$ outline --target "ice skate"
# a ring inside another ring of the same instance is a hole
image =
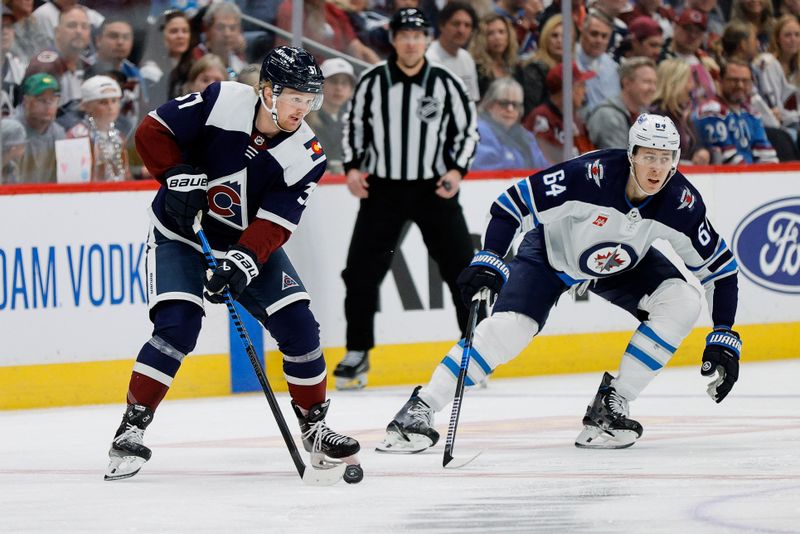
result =
[[[640,423],[628,417],[628,401],[617,393],[611,382],[614,378],[610,373],[605,373],[597,394],[592,404],[587,407],[587,412],[583,419],[584,428],[576,439],[575,446],[582,448],[592,448],[619,449],[629,447],[642,435],[643,429]]]
[[[367,384],[367,373],[369,370],[369,364],[368,351],[349,350],[342,361],[336,367],[333,374],[336,378],[336,390],[355,390],[364,388]]]
[[[292,402],[292,406],[298,419],[302,435],[302,439],[305,450],[310,453],[311,464],[314,468],[321,469],[331,468],[343,462],[348,465],[345,475],[346,482],[352,482],[347,476],[357,477],[360,470],[360,464],[357,454],[361,448],[358,441],[353,438],[334,432],[325,424],[325,417],[331,400],[327,400],[311,407],[306,413],[296,403]]]
[[[376,447],[376,451],[391,453],[418,453],[435,445],[439,438],[439,434],[433,427],[433,409],[417,396],[421,386],[416,386],[410,398],[386,428],[387,433],[383,442]]]
[[[128,405],[124,414],[120,425],[116,433],[109,450],[110,461],[104,479],[109,480],[117,480],[131,477],[138,473],[140,469],[151,457],[151,450],[142,444],[144,431],[153,419],[153,411],[145,406],[137,405]]]

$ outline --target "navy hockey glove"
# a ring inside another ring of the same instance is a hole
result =
[[[457,279],[457,284],[461,292],[463,302],[469,307],[474,295],[484,287],[491,291],[493,296],[497,295],[509,276],[509,268],[502,258],[492,251],[482,250],[477,253],[468,267],[461,272]]]
[[[242,246],[234,245],[219,263],[216,269],[205,285],[207,290],[204,295],[207,300],[214,303],[224,303],[223,291],[227,286],[234,301],[238,299],[248,285],[259,273],[259,267],[254,253]]]
[[[712,376],[717,373],[717,378],[709,384],[707,392],[712,399],[719,403],[727,396],[738,379],[739,369],[739,361],[742,344],[738,332],[726,329],[716,329],[709,334],[706,339],[706,347],[703,354],[701,372],[702,376]]]
[[[168,215],[173,218],[182,232],[187,235],[194,235],[192,227],[198,212],[206,212],[209,208],[207,196],[207,175],[189,165],[178,165],[168,170],[164,176],[167,189],[165,200],[165,210]]]

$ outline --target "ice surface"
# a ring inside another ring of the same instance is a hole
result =
[[[301,484],[262,394],[163,403],[145,437],[154,457],[134,479],[103,482],[108,446],[122,413],[123,405],[0,412],[0,532],[494,532],[772,532],[800,532],[800,360],[743,365],[740,380],[730,397],[718,406],[705,395],[705,379],[696,368],[666,369],[631,407],[631,415],[644,425],[644,437],[629,450],[580,450],[573,446],[585,408],[600,382],[601,373],[490,381],[488,389],[467,391],[456,446],[456,455],[486,449],[475,461],[459,470],[441,469],[442,442],[430,451],[415,455],[389,455],[373,452],[386,424],[405,401],[413,388],[370,388],[357,392],[331,392],[330,427],[360,439],[365,478],[361,484],[316,488]],[[279,399],[293,432],[298,431],[285,394]],[[437,414],[437,428],[445,436],[450,407]]]

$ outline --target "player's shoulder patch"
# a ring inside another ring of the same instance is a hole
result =
[[[326,157],[324,149],[310,126],[304,120],[298,129],[276,146],[269,149],[270,153],[284,170],[284,180],[288,187],[301,181],[317,166],[326,162]]]
[[[230,131],[239,131],[250,135],[256,110],[257,94],[253,87],[236,82],[224,81],[217,84],[213,84],[202,93],[203,98],[209,100],[210,109],[206,124]]]

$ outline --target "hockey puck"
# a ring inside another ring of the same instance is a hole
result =
[[[348,465],[344,472],[343,479],[346,483],[351,484],[359,483],[363,479],[364,475],[363,470],[360,465]]]

